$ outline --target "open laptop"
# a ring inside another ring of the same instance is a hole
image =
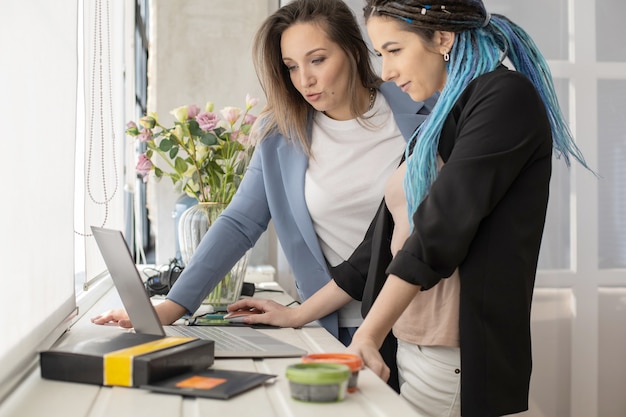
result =
[[[92,226],[91,228],[101,253],[136,333],[151,334],[161,336],[189,336],[215,341],[215,358],[258,358],[281,357],[300,357],[308,353],[304,350],[281,341],[249,327],[185,326],[162,326],[145,289],[143,282],[121,231]]]

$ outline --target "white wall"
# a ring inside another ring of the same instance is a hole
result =
[[[161,118],[170,117],[169,110],[187,104],[196,104],[202,108],[208,100],[214,102],[216,110],[226,106],[244,107],[247,92],[262,100],[255,109],[261,109],[264,104],[264,98],[251,63],[251,46],[254,33],[265,17],[278,7],[278,0],[176,0],[152,0],[148,78],[148,110],[157,112]],[[166,263],[175,255],[175,233],[172,215],[178,194],[174,192],[171,182],[167,179],[158,183],[151,181],[148,189],[149,214],[156,239],[156,264]]]

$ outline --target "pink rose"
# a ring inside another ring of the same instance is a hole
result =
[[[151,140],[152,140],[153,136],[152,131],[151,129],[144,129],[137,135],[137,139],[138,139],[142,142],[147,142]]]
[[[140,154],[138,158],[138,161],[136,165],[136,170],[139,174],[143,176],[144,182],[148,181],[147,180],[147,176],[150,171],[151,170],[153,165],[151,161],[147,156],[146,154]]]
[[[248,135],[245,135],[242,131],[238,130],[234,132],[233,132],[231,136],[231,141],[236,141],[240,143],[245,146],[247,146],[249,139]]]
[[[226,107],[221,110],[221,113],[225,120],[232,126],[239,118],[241,114],[241,109],[236,107]]]
[[[126,128],[126,133],[131,136],[136,136],[139,134],[139,130],[138,127],[135,122],[131,121],[127,123]]]
[[[246,109],[249,110],[253,107],[257,105],[259,101],[258,99],[251,96],[249,95],[251,94],[247,94],[246,97]]]
[[[194,119],[200,113],[200,109],[197,105],[193,104],[191,105],[189,105],[187,110],[188,114],[188,119]]]
[[[244,124],[248,124],[252,125],[256,120],[257,118],[258,117],[251,114],[247,113],[244,118],[243,122]]]
[[[202,112],[196,116],[196,120],[198,123],[200,128],[205,131],[209,131],[214,129],[217,125],[219,121],[219,118],[217,114],[208,112]]]

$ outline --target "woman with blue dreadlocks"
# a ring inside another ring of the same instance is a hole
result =
[[[382,79],[394,82],[416,102],[441,92],[429,118],[418,128],[407,147],[406,160],[386,185],[385,200],[395,223],[391,246],[393,259],[386,270],[386,281],[348,350],[362,356],[366,364],[385,379],[388,372],[377,349],[391,328],[398,339],[397,357],[402,396],[413,404],[421,416],[497,416],[527,410],[531,363],[530,310],[539,252],[546,214],[553,152],[569,165],[571,157],[587,167],[560,112],[547,63],[527,33],[504,16],[487,13],[481,1],[437,1],[425,4],[409,0],[368,0],[364,10],[367,29],[376,52],[383,58]],[[506,57],[513,64],[515,71],[502,65]]]

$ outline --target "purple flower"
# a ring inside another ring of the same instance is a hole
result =
[[[197,105],[193,104],[191,105],[189,105],[187,109],[188,115],[187,114],[188,119],[194,119],[200,113],[200,109]]]
[[[259,101],[258,99],[251,96],[249,95],[251,94],[247,94],[246,97],[246,110],[250,110],[253,107],[257,105]]]
[[[138,127],[135,122],[131,121],[127,123],[126,128],[126,133],[131,136],[136,136],[139,134],[139,130]]]
[[[242,131],[238,130],[234,132],[233,132],[231,136],[231,141],[236,141],[240,143],[245,146],[247,146],[249,139],[248,135],[245,135]]]
[[[257,118],[258,117],[251,114],[247,113],[244,118],[243,122],[244,124],[248,124],[252,125],[256,120]]]
[[[232,127],[239,118],[241,114],[241,109],[236,107],[230,107],[230,106],[224,108],[220,111],[225,120],[226,120]]]
[[[153,136],[152,131],[151,129],[144,129],[137,135],[137,139],[138,139],[142,142],[147,142],[151,140],[152,140]]]
[[[147,156],[145,153],[139,155],[137,164],[136,165],[136,170],[139,174],[143,176],[144,182],[148,181],[147,180],[147,176],[151,169],[152,169],[153,165],[151,161]]]
[[[196,120],[198,123],[200,128],[205,131],[209,131],[214,129],[217,125],[220,120],[218,115],[214,113],[206,112],[202,112],[196,116]]]

